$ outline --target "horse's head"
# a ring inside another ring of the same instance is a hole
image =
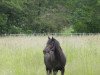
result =
[[[55,48],[55,40],[52,36],[52,38],[48,37],[48,39],[45,49],[43,51],[44,54],[52,52],[54,52]]]

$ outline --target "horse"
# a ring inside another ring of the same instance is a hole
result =
[[[51,37],[53,38],[48,37],[48,40],[46,46],[43,51],[44,57],[44,62],[46,69],[47,75],[51,75],[53,71],[53,75],[57,75],[57,73],[60,69],[61,72],[61,75],[64,75],[66,62],[66,58],[63,52],[61,46],[60,48],[60,44],[55,38]]]

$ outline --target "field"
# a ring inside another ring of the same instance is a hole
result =
[[[42,52],[45,46],[47,40],[47,36],[8,36],[4,37],[0,37],[0,75],[46,75],[45,72],[45,67],[43,61],[43,52]],[[67,58],[67,63],[65,73],[65,75],[100,75],[100,35],[91,35],[85,36],[86,35],[82,36],[54,36],[60,43],[63,50]],[[57,74],[60,75],[60,72]]]

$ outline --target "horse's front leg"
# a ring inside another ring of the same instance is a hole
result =
[[[53,71],[53,75],[57,75],[57,72],[59,71]]]
[[[64,75],[65,70],[64,67],[61,71],[61,75]]]
[[[46,69],[47,75],[51,75],[52,71],[51,70],[47,70]]]

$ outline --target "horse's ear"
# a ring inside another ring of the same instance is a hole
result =
[[[48,39],[50,39],[50,37],[48,35]]]

